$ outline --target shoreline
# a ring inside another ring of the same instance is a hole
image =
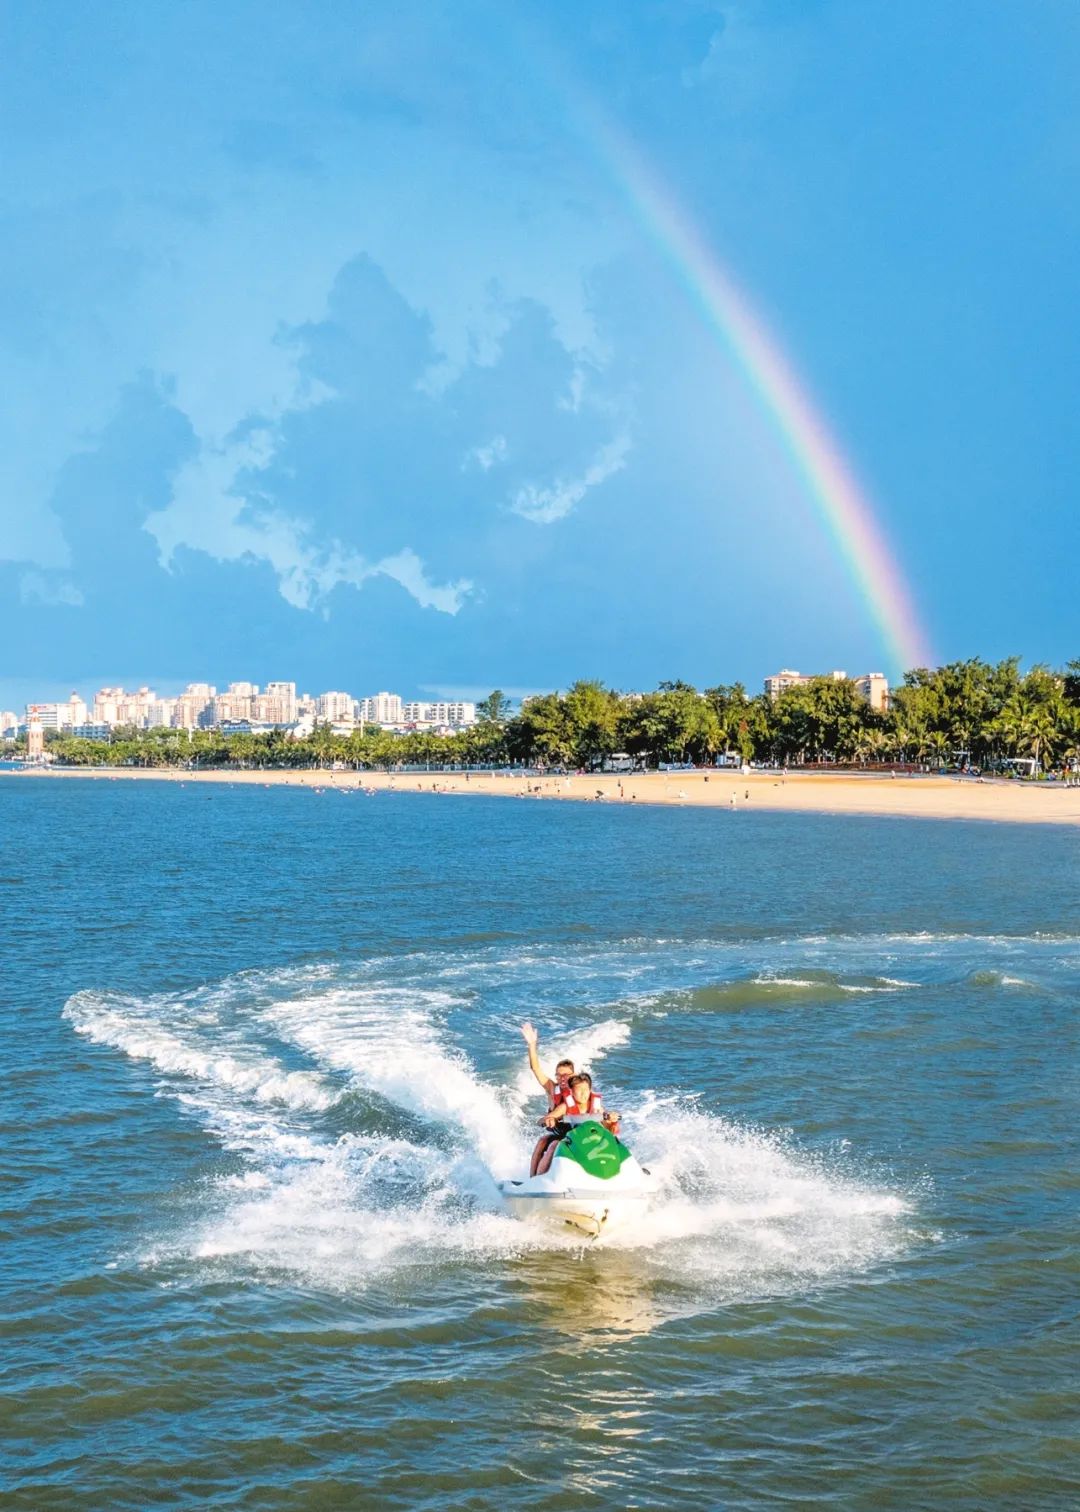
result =
[[[233,784],[309,788],[323,792],[422,792],[461,796],[478,795],[582,802],[597,799],[623,806],[654,805],[861,816],[1080,825],[1080,789],[930,775],[903,775],[753,772],[745,775],[726,770],[551,776],[487,773],[384,773],[298,770],[188,771],[164,769],[43,767],[0,771],[0,777]]]

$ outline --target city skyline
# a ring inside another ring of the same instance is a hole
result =
[[[88,736],[103,735],[116,728],[132,727],[144,730],[159,728],[294,728],[324,723],[337,727],[369,723],[402,728],[457,729],[476,723],[476,702],[465,700],[429,700],[403,699],[400,694],[386,690],[358,696],[341,689],[311,694],[289,680],[270,680],[264,687],[249,681],[234,681],[221,688],[208,682],[189,682],[176,694],[162,693],[146,684],[132,688],[107,683],[86,699],[74,689],[65,700],[34,699],[26,703],[24,713],[0,707],[0,734],[33,727]]]
[[[287,728],[325,723],[337,727],[370,724],[396,728],[458,729],[476,724],[478,699],[410,699],[388,690],[359,696],[345,690],[301,691],[293,680],[271,680],[264,685],[236,679],[222,687],[206,682],[188,682],[175,693],[161,692],[147,684],[127,688],[121,684],[104,684],[88,700],[73,689],[65,699],[28,699],[22,711],[0,707],[0,734],[11,738],[15,732],[33,727],[99,737],[116,728]],[[824,678],[839,681],[849,677],[842,669],[811,675],[784,668],[761,681],[763,692],[773,700],[786,688]],[[850,679],[857,693],[872,708],[881,712],[888,707],[889,681],[879,672],[866,672]],[[533,690],[515,697],[503,689],[490,689],[517,704],[554,689]],[[624,697],[638,696],[631,690],[620,690]]]

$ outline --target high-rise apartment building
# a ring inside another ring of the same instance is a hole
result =
[[[89,723],[111,727],[128,725],[143,729],[152,727],[162,722],[160,715],[161,702],[154,691],[144,686],[133,692],[127,692],[121,687],[106,687],[98,690],[94,698]],[[82,726],[89,722],[84,707],[83,718],[76,722]]]
[[[403,722],[403,705],[401,696],[384,691],[359,701],[358,706],[360,718],[371,723],[383,725],[395,725]]]
[[[213,723],[214,703],[217,688],[205,683],[194,683],[188,685],[182,694],[177,697],[173,723],[177,728],[188,729],[209,727]]]
[[[792,687],[808,684],[817,677],[823,676],[834,681],[844,681],[847,675],[845,670],[835,669],[825,674],[802,674],[792,669],[783,669],[779,672],[765,679],[764,688],[767,695],[774,700],[783,692]]]
[[[405,723],[438,727],[461,728],[476,724],[476,703],[460,701],[408,701],[402,705],[403,719]]]
[[[889,702],[889,684],[887,679],[881,672],[870,672],[853,680],[856,690],[872,709],[882,713],[887,710]]]
[[[234,682],[229,684],[227,689],[214,697],[214,724],[237,721],[250,721],[254,716],[256,701],[259,695],[259,686],[249,682]]]
[[[67,701],[29,704],[26,711],[27,725],[32,718],[37,721],[41,729],[57,732],[71,729],[86,722],[87,716],[87,707],[85,702],[78,694],[73,692]]]
[[[274,725],[290,725],[296,722],[297,714],[296,686],[294,682],[277,681],[267,683],[265,692],[255,700],[256,716],[261,722]]]
[[[858,694],[875,710],[884,711],[888,706],[889,684],[884,675],[878,672],[872,672],[853,679],[853,684]],[[766,694],[774,701],[789,688],[807,684],[815,680],[815,675],[802,674],[792,669],[783,669],[778,673],[766,678],[764,684]],[[844,681],[847,677],[846,671],[835,669],[826,674],[816,674],[836,681]]]
[[[111,726],[120,722],[117,716],[117,710],[121,701],[125,695],[122,687],[105,687],[98,690],[94,696],[91,719],[93,723]]]
[[[128,695],[124,711],[125,717],[120,722],[144,729],[152,727],[156,723],[155,708],[159,701],[155,692],[144,685],[135,692]]]
[[[13,738],[17,733],[19,725],[19,720],[15,711],[5,710],[0,710],[0,738]]]
[[[164,698],[155,700],[148,710],[148,721],[147,728],[174,727],[177,702],[176,698]]]
[[[354,720],[355,701],[352,695],[344,692],[331,691],[318,695],[316,711],[319,719],[333,723],[350,723]]]

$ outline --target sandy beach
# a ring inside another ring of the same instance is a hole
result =
[[[446,796],[494,795],[528,800],[601,801],[612,803],[720,807],[729,811],[760,810],[1025,823],[1080,824],[1080,789],[954,777],[754,772],[743,776],[722,770],[616,775],[529,776],[482,773],[355,773],[351,771],[210,771],[197,773],[171,770],[36,768],[0,774],[14,780],[170,781],[185,784],[244,784],[268,787],[288,786],[310,789],[321,795],[354,790],[436,793]]]

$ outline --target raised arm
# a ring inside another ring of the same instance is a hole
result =
[[[537,1031],[529,1021],[521,1025],[521,1031],[527,1045],[529,1066],[536,1080],[546,1092],[549,1088],[549,1079],[544,1074],[540,1065],[537,1047],[538,1040]]]

